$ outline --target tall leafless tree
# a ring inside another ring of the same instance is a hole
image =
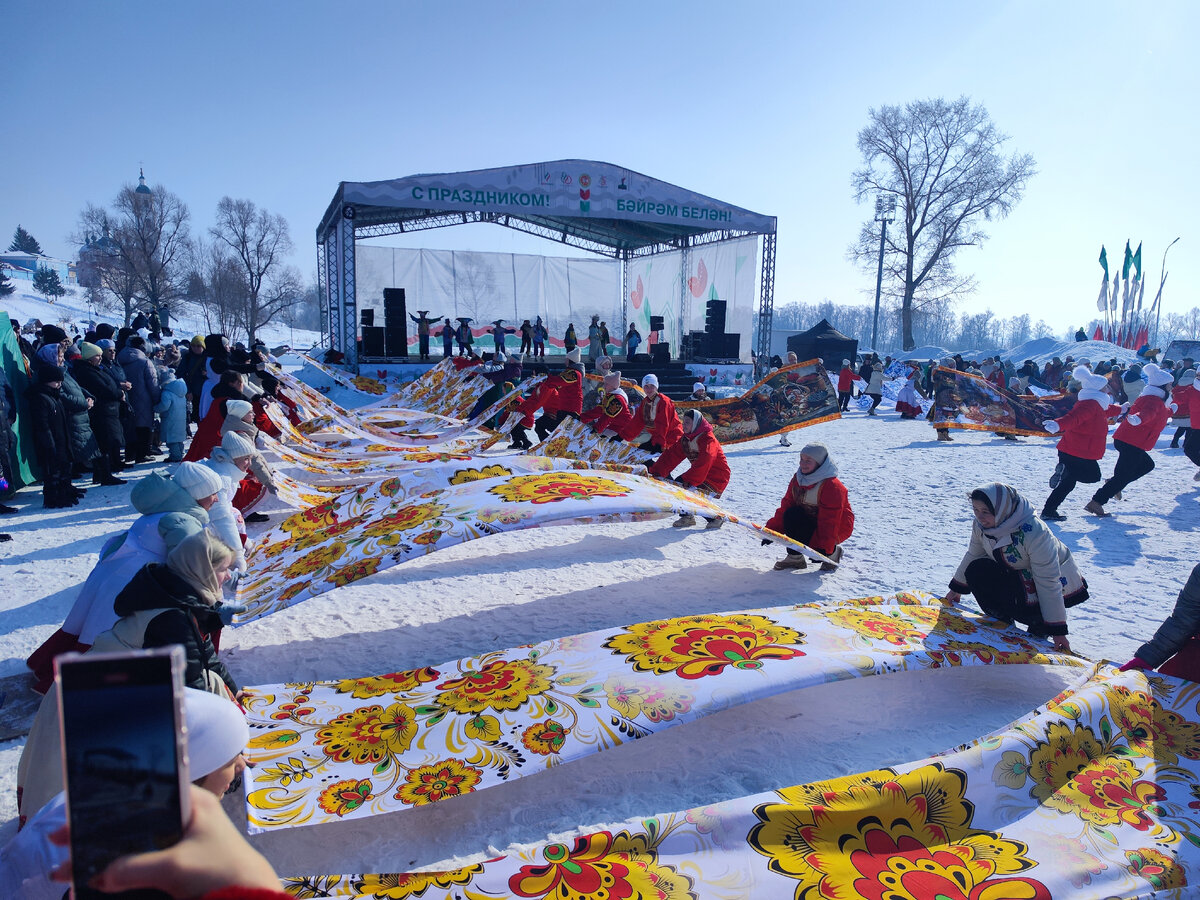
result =
[[[856,203],[882,195],[897,198],[897,221],[888,231],[884,255],[885,278],[900,299],[903,349],[915,348],[913,329],[914,298],[934,299],[959,296],[973,289],[973,278],[955,275],[953,257],[963,247],[982,245],[988,236],[981,223],[1006,216],[1020,199],[1028,180],[1037,172],[1030,154],[1002,155],[1008,136],[997,130],[985,108],[964,97],[949,102],[941,98],[869,110],[869,124],[857,135],[863,166],[852,174],[852,185]],[[879,222],[865,222],[857,241],[850,249],[850,256],[873,273],[878,262],[880,238]]]
[[[247,314],[248,292],[242,267],[223,243],[204,241],[199,239],[193,242],[185,298],[198,310],[208,332],[224,334],[235,340],[242,339]]]
[[[212,237],[227,247],[238,264],[245,282],[247,301],[242,325],[252,343],[258,331],[266,325],[300,294],[303,289],[298,271],[287,265],[287,257],[293,249],[288,224],[284,218],[259,208],[252,201],[225,196],[218,204],[215,225],[209,230]]]

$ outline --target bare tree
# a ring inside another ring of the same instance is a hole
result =
[[[266,325],[303,291],[298,271],[286,264],[286,259],[292,248],[288,224],[282,216],[271,214],[248,200],[235,200],[227,196],[218,203],[215,225],[209,230],[213,238],[227,247],[239,265],[246,289],[246,306],[242,324],[251,342],[255,340],[257,332]]]
[[[77,233],[72,239],[83,245],[78,258],[77,277],[80,284],[88,289],[90,302],[98,309],[120,314],[123,325],[128,325],[137,309],[139,302],[139,280],[130,256],[122,253],[112,234],[107,211],[90,203],[81,213]]]
[[[208,332],[224,334],[236,341],[242,336],[247,315],[248,291],[241,266],[221,243],[208,243],[198,239],[193,244],[185,297],[199,311]]]
[[[1036,171],[1033,158],[1028,154],[1005,157],[1001,154],[1008,137],[997,130],[984,107],[962,97],[950,103],[941,98],[869,110],[869,124],[857,135],[864,166],[853,173],[852,182],[856,203],[877,195],[895,196],[899,219],[886,241],[884,264],[887,279],[895,283],[901,298],[903,349],[915,347],[912,325],[914,298],[920,295],[943,297],[960,295],[973,287],[973,281],[954,275],[953,256],[962,247],[981,245],[987,237],[981,222],[1005,216],[1020,199],[1026,184]],[[875,221],[865,223],[850,257],[872,271],[878,262],[880,228]]]
[[[454,273],[457,293],[456,304],[464,313],[478,323],[485,320],[494,309],[493,299],[496,285],[496,276],[493,266],[483,254],[471,252],[456,252],[454,256]]]

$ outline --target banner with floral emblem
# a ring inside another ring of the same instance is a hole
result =
[[[1200,879],[1200,835],[1195,814],[1200,794],[1200,684],[1098,664],[1082,682],[1008,727],[952,752],[902,765],[763,793],[685,811],[640,818],[563,843],[553,842],[451,871],[398,874],[349,874],[284,878],[284,888],[296,897],[420,897],[424,900],[495,897],[584,900],[603,884],[608,896],[676,900],[867,898],[1077,900],[1192,896]]]
[[[753,440],[840,418],[837,393],[828,373],[817,359],[779,369],[761,380],[740,397],[706,401],[676,401],[676,409],[699,408],[713,425],[714,433],[722,445]]]
[[[1055,419],[1065,414],[1075,402],[1072,396],[1061,394],[1038,397],[1014,394],[991,383],[981,376],[938,366],[933,373],[934,406],[933,422],[934,428],[954,428],[970,430],[995,431],[1012,434],[1049,437],[1041,423],[1047,419]]]
[[[757,524],[743,521],[710,499],[669,482],[623,472],[586,469],[484,477],[428,491],[416,498],[403,497],[397,478],[367,485],[289,516],[247,550],[248,572],[237,584],[236,601],[247,608],[233,619],[235,625],[244,623],[437,550],[503,532],[558,525],[642,521],[687,513],[733,524],[820,561],[828,559],[806,545]],[[416,462],[471,462],[471,457],[427,451]]]
[[[432,803],[479,790],[626,743],[729,707],[828,681],[907,669],[1000,663],[1080,664],[1074,657],[1057,654],[997,621],[969,616],[930,595],[916,592],[834,603],[679,617],[559,639],[414,670],[333,682],[273,685],[248,689],[249,753],[256,766],[247,791],[248,820],[253,831],[364,817]]]

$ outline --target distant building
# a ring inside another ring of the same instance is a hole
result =
[[[22,252],[11,251],[0,253],[0,266],[3,266],[9,279],[32,281],[39,267],[44,267],[56,270],[63,285],[77,284],[76,268],[75,263],[42,255]]]

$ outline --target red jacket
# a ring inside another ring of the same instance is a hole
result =
[[[1158,397],[1143,392],[1133,403],[1126,417],[1119,425],[1114,433],[1113,438],[1147,451],[1152,449],[1166,426],[1170,416],[1170,412],[1164,401]],[[1141,422],[1135,426],[1129,421],[1130,417],[1137,417]]]
[[[546,413],[571,412],[578,416],[582,413],[583,384],[583,374],[575,369],[566,369],[561,372],[548,376],[546,384],[555,392],[553,398],[549,402],[542,404]]]
[[[1171,400],[1177,405],[1177,410],[1174,415],[1180,418],[1190,418],[1191,400],[1199,394],[1193,385],[1183,385],[1181,384],[1174,387],[1171,393]]]
[[[653,476],[670,477],[675,467],[685,459],[691,461],[691,467],[679,477],[679,481],[694,487],[703,487],[712,491],[719,496],[727,486],[731,477],[731,472],[722,448],[712,431],[711,425],[706,420],[701,429],[689,437],[685,435],[665,450],[649,471]]]
[[[534,424],[533,414],[538,408],[548,409],[556,403],[556,392],[547,380],[538,385],[532,393],[517,406],[516,413],[522,417],[522,426],[531,428]]]
[[[852,535],[854,523],[854,515],[848,500],[848,493],[842,482],[836,477],[825,479],[814,486],[802,488],[793,476],[776,512],[766,523],[766,527],[782,533],[783,522],[785,511],[799,505],[809,506],[803,502],[807,498],[810,504],[815,500],[816,505],[814,513],[817,525],[808,544],[815,550],[827,555],[833,552],[834,548]],[[817,490],[813,498],[813,487]]]
[[[621,436],[626,440],[633,440],[645,430],[650,431],[652,443],[661,448],[670,447],[682,437],[682,425],[672,400],[660,392],[656,396],[658,400],[656,413],[652,423],[645,421],[649,408],[647,400],[643,400],[632,412],[632,420],[627,430]]]
[[[591,424],[597,433],[601,433],[607,430],[611,430],[619,437],[623,437],[634,420],[633,415],[629,409],[628,403],[623,393],[613,393],[604,397],[597,405],[581,416],[581,422]]]
[[[1104,408],[1097,400],[1081,399],[1063,416],[1055,420],[1060,425],[1061,437],[1056,448],[1060,451],[1080,459],[1099,460],[1104,456],[1108,433],[1108,419],[1120,413],[1120,407],[1113,405]]]
[[[851,368],[847,367],[843,367],[838,376],[837,390],[842,393],[848,393],[852,391],[855,374]]]

